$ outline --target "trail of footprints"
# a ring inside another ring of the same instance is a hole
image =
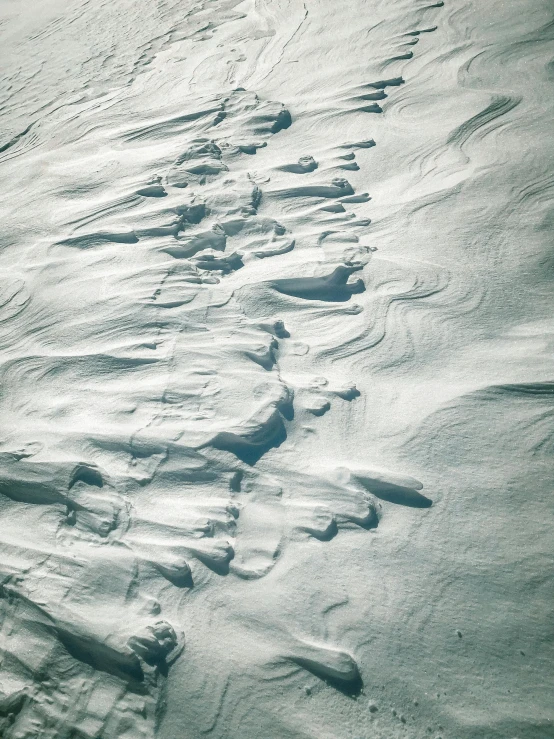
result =
[[[280,346],[291,339],[285,323],[271,311],[282,300],[294,300],[298,310],[314,301],[333,310],[367,288],[360,274],[371,256],[357,237],[370,221],[357,218],[350,208],[369,199],[368,193],[356,193],[342,173],[357,169],[355,150],[375,146],[372,140],[345,144],[317,159],[308,154],[275,169],[291,183],[273,189],[270,173],[251,172],[247,162],[280,131],[292,125],[290,113],[280,104],[259,100],[255,94],[239,88],[223,99],[209,102],[188,114],[123,132],[125,142],[183,139],[183,150],[166,173],[137,184],[136,191],[106,207],[55,248],[92,249],[119,242],[153,249],[169,262],[165,276],[149,300],[163,326],[164,316],[177,308],[188,320],[163,399],[164,411],[132,438],[114,435],[90,440],[87,448],[128,454],[128,471],[108,470],[87,459],[49,458],[48,450],[36,443],[2,450],[0,492],[8,515],[36,518],[43,540],[27,543],[3,534],[12,556],[1,565],[0,631],[3,678],[0,693],[0,733],[5,737],[48,736],[96,736],[151,737],[159,693],[171,664],[185,648],[185,636],[166,620],[152,584],[161,581],[185,592],[202,585],[210,575],[261,578],[273,568],[289,537],[332,539],[343,527],[377,527],[380,500],[420,507],[431,505],[417,480],[379,471],[339,468],[317,476],[290,471],[258,472],[255,465],[264,454],[284,441],[296,407],[316,418],[328,412],[334,403],[357,402],[355,385],[335,385],[324,377],[283,377],[279,367]],[[323,274],[257,280],[255,264],[291,252],[296,246],[295,234],[282,222],[257,212],[262,203],[294,202],[313,224],[318,244],[337,242],[337,258]],[[343,650],[296,640],[283,651],[283,659],[350,694],[360,691],[361,676],[354,658]],[[343,91],[339,107],[379,114],[388,89],[402,84],[402,78],[392,78]],[[13,623],[30,640],[23,655],[11,636]],[[228,280],[241,270],[254,276],[228,288]],[[260,542],[260,522],[266,522],[267,536]],[[120,210],[123,201],[133,203],[134,208]],[[100,230],[93,225],[98,220],[108,221]],[[105,593],[101,608],[97,602],[98,593]]]

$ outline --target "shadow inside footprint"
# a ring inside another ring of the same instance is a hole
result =
[[[385,501],[396,504],[416,508],[427,508],[432,506],[432,500],[422,494],[412,487],[406,487],[386,482],[382,480],[357,476],[358,479],[366,489],[378,498]]]
[[[286,165],[279,167],[280,170],[285,172],[297,174],[305,174],[313,171],[317,169],[318,165],[314,158],[308,155],[300,158],[297,163]]]
[[[363,268],[363,265],[339,265],[331,274],[323,277],[305,277],[285,279],[277,279],[268,284],[279,293],[307,300],[314,300],[334,302],[344,302],[350,299],[351,295],[365,291],[365,285],[363,280],[359,279],[352,283],[346,282],[352,273]]]
[[[228,561],[214,559],[213,557],[196,552],[196,556],[199,561],[210,570],[216,574],[220,576],[225,576],[229,574],[230,570],[230,562]]]
[[[194,582],[191,570],[173,571],[161,566],[156,567],[166,579],[173,585],[178,588],[186,588],[190,589],[194,587]]]
[[[336,690],[351,698],[355,698],[359,696],[363,688],[363,682],[359,674],[357,678],[347,683],[330,677],[322,678],[325,683]]]
[[[279,447],[287,437],[285,428],[283,423],[277,421],[273,428],[269,429],[273,433],[261,434],[259,439],[249,439],[231,432],[220,432],[211,442],[211,446],[217,449],[230,452],[242,461],[249,465],[254,466],[264,454],[273,448]]]
[[[433,501],[420,492],[424,485],[414,478],[384,471],[342,467],[336,469],[333,477],[342,484],[356,483],[360,485],[377,498],[395,504],[416,508],[427,508],[433,506]]]
[[[360,694],[363,687],[363,683],[356,661],[346,653],[338,651],[333,655],[334,650],[321,650],[321,658],[315,657],[294,656],[290,657],[291,661],[323,681],[331,687],[349,697],[354,698]],[[332,656],[331,660],[325,659],[328,655]]]
[[[323,531],[319,531],[314,529],[309,530],[309,534],[320,541],[324,542],[328,542],[332,540],[338,533],[338,528],[337,523],[334,519],[330,524],[327,529]]]
[[[137,683],[144,681],[144,673],[137,655],[127,647],[116,649],[105,643],[102,639],[91,634],[79,633],[78,629],[72,626],[55,625],[53,629],[62,645],[73,658],[85,664],[90,665],[93,669],[108,673],[123,680]]]

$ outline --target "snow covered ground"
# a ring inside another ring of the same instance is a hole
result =
[[[547,0],[180,0],[42,0],[0,0],[0,737],[12,739],[550,739],[554,736],[553,558],[554,322],[552,311],[554,200],[554,16]]]

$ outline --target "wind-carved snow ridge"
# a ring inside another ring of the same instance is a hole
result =
[[[3,696],[0,703],[3,737],[29,737],[40,727],[41,737],[153,736],[164,685],[175,659],[186,659],[186,635],[166,616],[164,602],[178,600],[186,614],[187,596],[216,577],[261,578],[271,572],[291,537],[330,541],[344,527],[374,528],[379,521],[375,496],[428,506],[417,481],[366,471],[330,470],[317,475],[257,462],[284,442],[297,411],[295,395],[313,418],[328,412],[332,403],[356,403],[355,385],[337,386],[322,377],[287,382],[280,373],[280,352],[295,336],[281,315],[308,309],[357,312],[351,297],[364,292],[371,252],[357,237],[367,222],[348,219],[349,204],[368,200],[367,194],[357,194],[344,176],[328,176],[311,155],[278,168],[287,185],[272,189],[270,172],[256,172],[254,154],[293,121],[282,104],[261,100],[252,92],[240,89],[199,102],[194,111],[107,132],[137,157],[158,142],[178,153],[167,168],[95,209],[86,206],[65,236],[50,247],[51,258],[69,265],[75,249],[83,253],[94,271],[121,261],[130,264],[120,299],[106,287],[93,308],[107,315],[99,330],[91,314],[76,315],[64,329],[65,348],[42,344],[39,331],[32,356],[15,352],[3,372],[24,386],[36,386],[31,407],[15,407],[2,398],[8,414],[37,417],[37,432],[27,428],[2,444],[0,488],[5,525],[3,539],[9,556],[2,566]],[[363,682],[354,657],[338,646],[287,640],[281,658],[348,693],[358,693]],[[316,238],[317,260],[279,267],[279,257],[295,250],[294,213],[279,221],[280,202],[295,202],[327,217],[328,225]],[[32,313],[40,326],[40,300],[28,305],[24,282],[14,281],[3,305],[3,330]],[[373,145],[371,141],[339,147],[335,163],[337,171],[355,169],[355,149]],[[153,274],[132,273],[134,254],[149,252]],[[142,331],[143,342],[131,340]]]

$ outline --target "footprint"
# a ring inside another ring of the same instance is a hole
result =
[[[113,492],[111,495],[104,490],[100,493],[90,486],[79,483],[71,489],[71,499],[68,503],[68,510],[67,523],[79,530],[89,533],[96,534],[104,539],[117,528],[123,509],[123,502]]]
[[[322,541],[328,541],[338,534],[338,529],[336,519],[331,510],[326,505],[308,505],[300,503],[289,503],[287,510],[292,525],[296,530],[307,534]]]
[[[269,401],[263,406],[244,424],[232,430],[221,431],[215,435],[209,443],[205,445],[224,451],[230,452],[242,461],[252,466],[270,449],[280,446],[287,437],[284,419],[292,409],[292,392],[282,384],[279,391],[280,395],[277,399]]]
[[[285,511],[281,501],[282,492],[281,487],[271,478],[267,479],[252,477],[247,479],[243,488],[246,498],[239,521],[237,533],[235,557],[231,565],[231,571],[242,579],[258,579],[267,575],[273,568],[277,562],[281,553],[283,542]]]
[[[267,146],[267,142],[251,142],[247,143],[239,143],[235,145],[240,152],[249,155],[255,155],[258,149],[263,148]]]
[[[192,141],[188,149],[176,159],[167,176],[167,183],[174,187],[184,188],[191,184],[203,185],[224,173],[229,171],[222,159],[222,150],[213,139],[201,138]]]
[[[311,413],[316,416],[322,416],[330,410],[331,406],[330,401],[325,397],[320,395],[318,396],[313,396],[304,402],[304,408]]]
[[[253,326],[269,333],[278,338],[286,338],[290,337],[290,333],[287,330],[284,323],[281,319],[270,320],[260,322],[256,321],[250,321],[249,325]]]
[[[242,259],[243,258],[235,253],[224,257],[218,258],[211,254],[201,255],[203,256],[193,257],[192,262],[197,269],[209,271],[217,270],[227,274],[233,271],[240,269],[244,266]]]
[[[306,156],[300,157],[297,163],[289,165],[284,165],[277,168],[278,170],[296,174],[305,174],[313,171],[318,168],[318,164],[312,156],[308,155]]]
[[[226,247],[226,235],[223,229],[219,224],[215,224],[211,229],[179,237],[175,242],[163,247],[162,250],[177,258],[188,258],[194,256],[199,252],[207,249],[211,249],[217,251],[224,251]]]
[[[176,545],[161,539],[157,541],[150,537],[139,537],[135,538],[128,536],[126,541],[132,549],[136,556],[143,561],[149,563],[166,579],[176,587],[193,587],[193,581],[191,569],[187,560],[191,554],[180,545]]]
[[[203,564],[217,574],[222,575],[228,574],[229,570],[229,564],[234,557],[234,548],[230,542],[226,540],[206,538],[195,541],[191,541],[183,542],[184,548],[188,550],[192,556],[199,560]]]
[[[127,643],[131,650],[149,665],[167,665],[174,661],[183,648],[184,644],[179,644],[176,633],[172,626],[165,621],[159,621],[153,624],[145,626],[130,637]]]

